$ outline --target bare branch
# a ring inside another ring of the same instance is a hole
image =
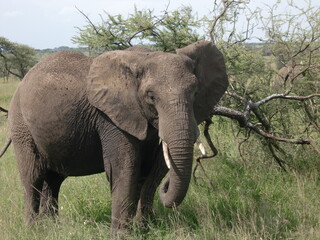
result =
[[[283,170],[286,172],[288,171],[285,169],[283,164],[287,164],[288,163],[278,157],[274,150],[273,144],[269,141],[268,142],[268,147],[273,157],[281,168]]]
[[[246,99],[243,97],[235,93],[233,93],[229,91],[227,91],[226,94],[227,95],[239,100],[243,102],[246,102]]]
[[[289,143],[296,144],[301,144],[299,145],[307,144],[311,144],[311,140],[307,139],[292,139],[280,137],[275,136],[267,132],[262,130],[254,125],[250,122],[248,122],[247,125],[247,127],[251,129],[260,135],[268,139],[271,139],[276,141]]]
[[[320,133],[320,127],[318,123],[316,121],[316,117],[312,115],[312,114],[309,109],[306,103],[304,101],[304,108],[305,112],[308,117],[310,121],[311,126],[312,124]]]
[[[0,111],[7,113],[8,113],[8,110],[3,108],[0,106]]]
[[[206,173],[205,170],[202,165],[201,160],[202,159],[212,158],[216,156],[218,153],[218,151],[214,145],[211,139],[211,137],[209,133],[209,128],[212,123],[211,119],[207,119],[206,121],[205,119],[204,130],[204,135],[207,142],[212,152],[211,154],[203,154],[196,157],[196,163],[195,167],[193,171],[193,175],[196,185],[197,183],[197,179],[195,175],[197,168],[200,166],[201,169],[210,186],[213,188],[213,184],[212,182]]]
[[[268,101],[259,101],[258,103],[253,103],[249,100],[245,110],[242,112],[232,109],[220,106],[215,106],[212,112],[212,115],[217,115],[229,118],[235,120],[239,123],[240,127],[248,128],[267,139],[271,139],[276,141],[289,143],[294,144],[301,144],[299,145],[307,144],[309,145],[313,142],[309,139],[292,139],[281,137],[276,136],[268,132],[271,127],[264,117],[258,112],[258,106]],[[269,100],[269,101],[276,98],[283,98],[287,99],[300,100],[300,101],[309,99],[315,96],[320,96],[319,94],[313,94],[308,96],[275,96]],[[250,121],[250,112],[254,110],[254,113],[260,121],[266,130],[262,130]],[[270,97],[264,99],[268,99],[272,96],[268,96]]]
[[[254,105],[257,107],[270,101],[276,99],[283,99],[294,100],[303,101],[308,100],[315,97],[320,97],[320,94],[317,94],[317,93],[306,96],[294,96],[286,95],[286,93],[284,94],[273,94],[253,104]]]
[[[245,139],[242,140],[238,145],[238,149],[240,156],[240,158],[244,161],[245,159],[242,153],[241,148],[242,145],[249,140],[251,133],[251,131],[250,128],[246,135]]]
[[[211,26],[209,34],[212,42],[215,43],[214,34],[213,34],[215,30],[217,24],[222,17],[224,17],[227,11],[233,3],[237,2],[234,0],[229,1],[225,0],[221,0],[223,5],[223,8],[219,15],[216,17],[215,18],[212,23]]]
[[[242,112],[236,110],[221,106],[217,105],[218,106],[215,106],[212,112],[212,115],[216,115],[225,117],[238,121],[240,127],[246,127],[247,125],[247,119]]]
[[[12,141],[11,138],[9,138],[6,143],[4,147],[1,151],[0,154],[0,159],[2,157],[10,145]]]
[[[88,16],[76,6],[75,7],[80,13],[80,14],[84,16],[87,21],[92,27],[93,28],[97,35],[102,36],[103,36],[98,30],[94,24],[92,22]]]

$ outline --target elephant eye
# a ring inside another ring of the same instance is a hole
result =
[[[154,93],[152,91],[148,91],[147,94],[149,99],[153,102],[155,99]]]

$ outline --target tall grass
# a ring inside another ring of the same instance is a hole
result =
[[[320,179],[319,174],[320,164],[318,156],[309,148],[296,147],[290,149],[291,162],[295,164],[304,171],[299,172],[293,171],[286,173],[278,168],[269,154],[263,151],[264,147],[262,143],[253,137],[242,145],[242,158],[239,154],[238,145],[242,140],[234,133],[235,126],[231,123],[217,120],[211,129],[212,137],[220,153],[214,160],[203,160],[203,165],[213,184],[211,188],[201,171],[197,171],[197,184],[192,180],[186,199],[180,207],[174,210],[164,208],[156,197],[154,206],[156,215],[147,221],[147,230],[134,227],[126,239],[185,239],[232,239],[236,240],[247,239],[320,239]],[[108,239],[110,232],[111,201],[108,184],[105,175],[101,174],[85,177],[68,178],[63,184],[60,195],[60,215],[57,220],[47,219],[42,219],[33,227],[26,226],[24,222],[23,193],[12,148],[11,146],[0,162],[0,238],[5,240],[20,239]],[[0,106],[6,107],[18,82],[0,83]],[[4,145],[8,134],[5,117],[0,116],[0,147]]]

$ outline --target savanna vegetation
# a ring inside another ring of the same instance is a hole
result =
[[[216,150],[220,153],[211,159],[201,160],[201,152],[195,148],[195,172],[187,197],[177,210],[165,209],[155,198],[155,217],[148,220],[146,230],[134,226],[129,239],[320,239],[320,127],[319,123],[320,53],[320,9],[307,1],[302,7],[291,1],[286,2],[286,10],[280,11],[279,3],[262,9],[252,9],[247,1],[232,1],[214,2],[212,16],[198,17],[189,6],[170,12],[165,9],[161,15],[156,15],[150,10],[136,10],[127,17],[107,14],[101,18],[101,23],[94,23],[81,11],[88,24],[78,29],[80,33],[72,39],[77,43],[89,49],[89,54],[95,55],[108,50],[123,49],[133,45],[146,45],[155,49],[172,52],[177,48],[201,39],[213,40],[224,54],[229,75],[230,87],[218,106],[213,110],[209,134],[213,143],[211,149]],[[0,160],[0,239],[108,239],[110,230],[111,201],[108,185],[104,174],[66,179],[62,187],[60,200],[60,216],[58,220],[44,219],[31,228],[24,225],[23,194],[12,146]],[[10,77],[8,82],[0,80],[0,106],[7,108],[19,80]],[[0,114],[0,145],[4,145],[8,136],[5,114]],[[210,156],[210,146],[206,142],[207,137],[201,135]]]
[[[13,77],[22,80],[31,67],[32,67],[40,60],[44,57],[52,53],[59,51],[78,51],[83,53],[87,55],[89,54],[87,48],[72,48],[64,46],[59,47],[52,49],[43,49],[41,50],[32,48],[26,45],[12,42],[5,38],[0,36],[0,78],[4,81],[8,81],[9,77]]]
[[[0,76],[7,80],[8,80],[9,76],[14,76],[20,79],[22,79],[28,71],[36,62],[36,53],[35,49],[31,48],[28,46],[21,44],[11,42],[7,39],[3,37],[0,37]]]

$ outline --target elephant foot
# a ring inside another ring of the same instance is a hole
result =
[[[27,214],[26,218],[25,219],[26,226],[30,226],[31,227],[35,225],[36,225],[37,221],[38,221],[39,215],[34,213],[30,214]]]
[[[118,240],[123,240],[128,239],[127,236],[129,235],[128,232],[129,231],[119,230],[112,230],[110,237],[111,240],[115,239]]]
[[[155,214],[154,213],[153,206],[150,204],[146,205],[142,207],[140,203],[139,201],[139,203],[136,214],[133,220],[134,225],[139,226],[137,227],[141,230],[147,230],[148,228],[148,221],[153,218]]]

